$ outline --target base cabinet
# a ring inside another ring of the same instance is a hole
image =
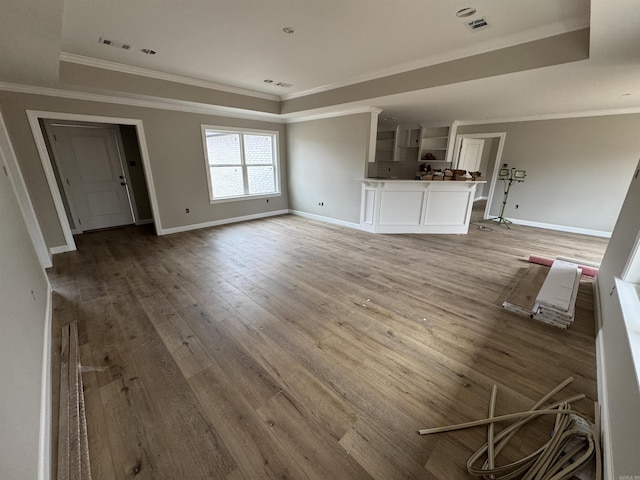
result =
[[[360,227],[364,230],[376,233],[421,233],[444,234],[467,234],[477,184],[482,182],[436,181],[386,180],[365,179],[362,183],[362,194]]]

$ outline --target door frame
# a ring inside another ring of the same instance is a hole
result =
[[[59,253],[76,250],[76,246],[53,169],[53,161],[49,154],[39,120],[43,119],[63,121],[71,121],[95,123],[131,125],[135,126],[138,139],[139,146],[154,224],[157,233],[162,231],[155,188],[152,176],[148,150],[142,120],[136,119],[77,114],[44,111],[26,110],[28,121],[31,128],[41,162],[54,203],[58,218],[65,240],[65,245],[51,248],[52,253]]]
[[[497,181],[499,166],[501,163],[505,140],[506,140],[506,132],[493,132],[489,133],[479,133],[457,134],[456,137],[454,152],[454,157],[451,159],[457,164],[463,138],[476,138],[480,139],[495,138],[499,138],[499,141],[492,177],[489,181],[489,190],[487,198],[487,201],[483,217],[485,219],[489,218],[489,212],[491,207]]]

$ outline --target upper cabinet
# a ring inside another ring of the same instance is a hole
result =
[[[449,126],[444,126],[442,127],[423,127],[421,135],[419,156],[418,158],[420,162],[444,162],[448,161],[448,155],[447,157],[449,142],[450,128]]]
[[[375,161],[377,162],[384,161],[393,161],[395,158],[395,138],[396,132],[392,130],[388,131],[377,131],[376,144]]]
[[[401,125],[394,130],[377,131],[375,162],[391,161],[404,162],[417,162],[434,163],[434,168],[445,168],[438,163],[451,162],[452,158],[452,140],[455,136],[456,122],[451,126],[437,126]]]
[[[418,157],[421,135],[421,128],[418,126],[398,126],[396,132],[396,144],[395,161],[416,161]]]

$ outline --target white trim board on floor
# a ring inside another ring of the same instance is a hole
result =
[[[158,229],[158,235],[165,235],[183,232],[216,226],[253,220],[275,216],[283,215],[290,212],[286,210],[279,210],[261,213],[223,219],[200,223],[168,228],[161,230]]]

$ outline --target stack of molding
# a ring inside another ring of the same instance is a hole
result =
[[[58,436],[58,461],[57,480],[91,480],[85,405],[79,351],[77,321],[62,327],[61,356],[60,401]]]
[[[575,306],[582,270],[577,264],[555,259],[550,269],[541,265],[531,264],[524,274],[516,284],[502,305],[505,309],[566,330],[573,322],[575,314]]]
[[[537,311],[533,314],[533,318],[542,322],[565,329],[573,323],[575,314],[575,305],[580,281],[582,273],[582,269],[576,264],[560,260],[555,260],[552,265],[542,286],[536,298],[536,302],[538,305]]]

